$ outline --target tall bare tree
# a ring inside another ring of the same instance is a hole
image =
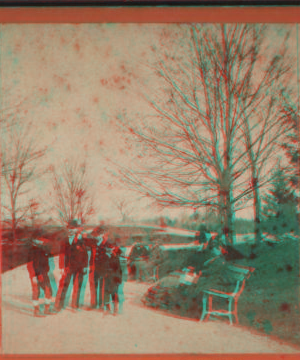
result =
[[[180,34],[183,42],[176,40],[177,47],[161,49],[155,70],[158,76],[157,87],[154,94],[149,95],[144,91],[144,97],[154,111],[153,115],[131,121],[124,115],[120,115],[120,123],[135,139],[142,149],[135,165],[130,169],[119,166],[121,177],[128,186],[154,199],[163,206],[181,206],[204,207],[209,206],[217,209],[222,219],[224,232],[228,241],[232,243],[234,234],[234,216],[237,202],[253,192],[253,186],[249,186],[249,178],[253,170],[249,155],[249,149],[253,150],[255,158],[258,150],[264,146],[266,138],[272,143],[275,139],[270,139],[270,126],[276,119],[276,99],[272,92],[268,93],[271,86],[279,84],[278,78],[288,71],[284,63],[284,57],[280,49],[276,49],[264,59],[266,66],[263,65],[261,57],[263,50],[263,27],[256,25],[182,25]],[[244,147],[247,130],[253,137],[250,146]],[[263,124],[257,132],[258,115],[263,118]],[[256,166],[262,166],[264,161],[259,154]],[[268,147],[265,152],[271,151],[273,147]],[[144,158],[148,155],[147,164]],[[247,121],[251,122],[247,129]]]
[[[293,99],[291,95],[287,93],[283,93],[283,99],[284,99],[282,104],[283,118],[282,126],[287,126],[289,130],[286,135],[281,144],[285,152],[290,164],[288,171],[290,178],[290,184],[295,190],[299,190],[300,178],[300,150],[299,111],[299,105]]]
[[[4,213],[4,222],[11,226],[13,235],[14,243],[17,239],[16,232],[18,226],[29,218],[30,211],[31,207],[29,202],[25,201],[25,204],[22,204],[21,199],[22,195],[29,193],[34,185],[35,181],[41,177],[45,172],[38,162],[46,155],[47,147],[38,146],[38,138],[37,134],[33,133],[33,129],[32,124],[24,125],[20,120],[7,127],[6,131],[1,133],[2,182],[4,185],[4,196],[1,197],[8,200],[1,205]]]
[[[288,85],[292,74],[290,62],[286,55],[288,53],[287,42],[289,35],[288,31],[284,40],[278,48],[276,53],[266,58],[260,50],[264,39],[266,28],[262,26],[254,26],[251,28],[252,36],[249,40],[252,42],[251,55],[251,62],[245,64],[244,70],[248,76],[243,79],[241,87],[235,94],[239,106],[242,114],[241,119],[242,145],[246,152],[250,169],[251,177],[249,183],[248,190],[252,191],[256,242],[258,243],[262,240],[261,223],[261,214],[260,187],[265,185],[272,180],[271,170],[277,161],[277,153],[280,147],[279,142],[288,131],[288,126],[284,126],[282,120],[285,115],[282,107],[284,99],[284,90]],[[261,63],[260,74],[255,66],[257,62]],[[259,73],[260,79],[256,80]]]
[[[79,219],[82,223],[86,223],[90,216],[94,214],[95,209],[94,209],[91,191],[91,187],[89,184],[87,177],[87,167],[86,162],[80,163],[73,161],[65,161],[58,170],[52,167],[52,182],[54,193],[55,210],[57,211],[59,221],[64,224],[73,219]]]

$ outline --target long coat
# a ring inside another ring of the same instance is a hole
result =
[[[28,264],[30,264],[30,267],[28,267],[30,274],[31,277],[36,276],[38,276],[42,274],[48,273],[50,268],[49,267],[48,253],[42,248],[37,246],[32,246],[28,254]]]
[[[60,268],[64,268],[71,272],[77,271],[81,271],[88,266],[88,253],[85,245],[82,239],[81,239],[76,242],[77,243],[73,242],[70,246],[68,240],[61,245],[61,253],[59,261]]]
[[[112,257],[107,257],[106,264],[106,274],[107,272],[106,279],[107,279],[109,283],[111,288],[114,289],[119,285],[122,283],[122,270],[120,262],[120,258],[119,254],[114,254],[114,253],[110,256]]]
[[[163,260],[163,258],[164,256],[160,246],[156,244],[152,249],[151,252],[151,262],[155,265],[160,265]]]
[[[108,261],[108,257],[106,253],[106,249],[110,246],[110,242],[108,240],[107,242],[103,242],[99,245],[95,245],[92,247],[92,251],[90,265],[90,271],[93,271],[103,276],[107,273],[107,269],[108,265],[107,266]]]

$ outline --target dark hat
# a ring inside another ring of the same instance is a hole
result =
[[[79,221],[80,220],[73,219],[69,221],[67,225],[67,228],[70,229],[79,228],[81,225]]]
[[[198,231],[203,232],[207,232],[207,228],[206,224],[202,224],[204,223],[200,224],[199,228],[198,226]]]
[[[91,233],[93,237],[94,236],[100,235],[106,232],[107,231],[107,227],[106,227],[102,225],[100,226],[99,226],[93,229]]]
[[[122,253],[122,251],[120,247],[119,246],[115,246],[114,249],[114,254],[119,255],[123,254]]]
[[[45,234],[44,233],[43,229],[39,228],[38,228],[34,230],[31,236],[32,239],[36,239],[41,237]]]
[[[110,249],[114,249],[116,247],[112,244],[111,240],[109,240],[105,243],[105,247]]]

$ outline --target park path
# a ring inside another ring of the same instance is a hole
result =
[[[39,318],[32,317],[31,288],[26,266],[22,266],[2,275],[2,354],[9,354],[134,354],[233,353],[300,353],[295,347],[277,342],[265,336],[254,334],[246,329],[228,325],[224,322],[209,321],[204,323],[174,317],[139,305],[139,299],[146,290],[149,285],[132,282],[125,282],[124,287],[125,300],[122,313],[118,316],[104,315],[97,311],[88,311],[84,310],[74,313],[68,308],[56,315]],[[86,278],[86,287],[83,301],[85,306],[89,305],[90,293]],[[59,276],[54,270],[54,281]]]

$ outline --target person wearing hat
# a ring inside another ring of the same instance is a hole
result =
[[[106,251],[107,247],[111,246],[109,239],[109,234],[106,227],[100,226],[93,230],[91,234],[95,241],[92,250],[90,265],[90,272],[91,304],[91,309],[95,309],[99,306],[100,311],[104,309],[104,298],[105,280],[107,268],[107,263],[108,259]]]
[[[111,296],[114,309],[114,315],[117,315],[119,311],[119,295],[118,297],[119,287],[122,282],[122,270],[120,262],[120,256],[122,252],[118,246],[107,246],[106,249],[107,260],[106,263],[105,289],[104,294],[104,299],[105,309],[107,313],[111,311],[110,306],[110,296]]]
[[[75,220],[73,220],[68,223],[68,237],[66,242],[62,244],[60,259],[60,265],[62,276],[60,281],[55,304],[55,310],[59,311],[64,307],[65,299],[72,277],[73,280],[72,308],[78,310],[83,280],[83,276],[87,273],[88,261],[88,253],[81,233],[83,229],[79,222]]]
[[[141,282],[144,281],[148,281],[150,277],[148,269],[149,265],[148,261],[149,259],[149,252],[145,246],[141,243],[135,243],[133,247],[130,255],[131,261],[135,265],[136,271],[136,280]]]
[[[151,260],[153,271],[153,280],[158,281],[159,279],[159,269],[163,261],[164,256],[161,247],[161,243],[160,239],[157,239],[156,238],[155,243],[151,249]]]
[[[50,308],[52,299],[52,289],[51,284],[48,273],[50,269],[49,264],[49,253],[46,246],[47,240],[41,237],[41,233],[34,233],[31,242],[31,247],[28,254],[28,262],[27,267],[29,274],[31,282],[32,288],[32,298],[34,309],[34,316],[43,316],[39,305],[44,305],[44,314],[47,315],[53,314]],[[45,295],[45,299],[40,299],[41,289],[43,290]]]

